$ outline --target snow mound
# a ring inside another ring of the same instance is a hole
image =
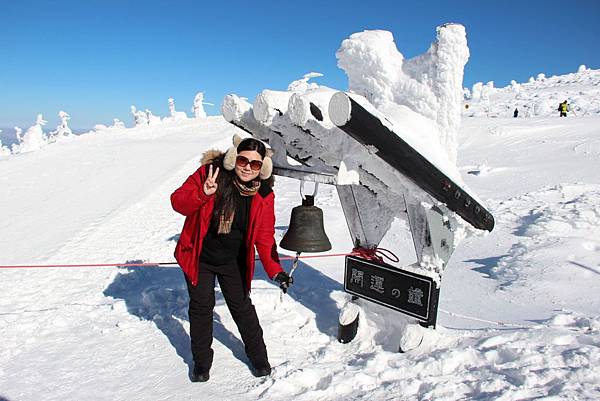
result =
[[[548,285],[563,288],[565,292],[562,302],[566,305],[578,302],[584,295],[593,293],[596,285],[595,279],[600,273],[600,240],[600,185],[584,184],[562,184],[513,198],[503,202],[498,206],[495,214],[501,223],[515,225],[514,233],[518,239],[512,246],[506,255],[499,259],[497,265],[489,270],[489,274],[503,287],[527,283],[533,296],[542,296]],[[578,288],[577,292],[568,291],[574,287]]]

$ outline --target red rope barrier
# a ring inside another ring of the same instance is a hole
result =
[[[178,265],[178,262],[143,262],[141,263],[113,263],[91,264],[54,264],[32,265],[0,265],[0,269],[40,268],[94,267],[146,267],[170,265]],[[299,259],[307,259],[344,256],[359,256],[368,259],[377,260],[383,263],[383,256],[394,262],[400,261],[395,254],[387,249],[381,248],[368,249],[360,248],[354,248],[352,252],[348,253],[344,253],[324,254],[299,256]],[[281,256],[279,260],[293,260],[296,256]],[[260,260],[257,256],[256,260]]]

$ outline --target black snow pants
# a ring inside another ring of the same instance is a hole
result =
[[[191,285],[190,281],[186,278],[189,296],[189,312],[191,347],[194,360],[196,366],[208,370],[212,365],[214,351],[211,347],[213,339],[213,311],[215,303],[215,277],[217,278],[227,305],[240,333],[245,346],[245,351],[253,366],[257,368],[269,366],[266,348],[263,338],[263,333],[256,312],[249,295],[245,289],[243,271],[237,263],[215,266],[203,262],[199,270],[198,283],[195,287]]]

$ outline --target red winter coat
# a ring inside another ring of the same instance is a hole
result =
[[[215,195],[207,196],[203,190],[203,184],[208,172],[208,164],[205,164],[189,177],[171,196],[171,202],[173,209],[186,217],[180,237],[175,250],[175,258],[192,285],[197,285],[198,277],[199,259],[202,249],[202,245],[210,224],[215,201]],[[255,246],[257,250],[265,271],[271,279],[278,273],[282,271],[274,238],[275,217],[274,212],[274,194],[268,183],[264,181],[252,199],[245,241],[246,251],[246,272],[247,288],[249,292],[254,273],[255,261]]]

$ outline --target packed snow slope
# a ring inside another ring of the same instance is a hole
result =
[[[405,354],[396,351],[408,322],[401,314],[362,302],[358,337],[348,345],[336,341],[338,312],[348,298],[343,291],[343,257],[306,259],[295,273],[295,284],[285,297],[259,270],[251,294],[263,327],[274,374],[262,380],[252,376],[240,337],[218,289],[214,331],[215,360],[209,383],[191,383],[188,376],[191,365],[185,282],[178,267],[74,267],[0,270],[0,399],[17,400],[428,400],[563,400],[597,400],[600,396],[600,299],[597,295],[600,271],[600,184],[597,173],[600,162],[600,116],[558,118],[550,116],[526,118],[464,118],[459,137],[458,164],[465,181],[488,205],[498,222],[492,234],[465,239],[452,257],[443,278],[437,329],[427,331],[421,346]],[[217,117],[85,135],[32,152],[0,158],[0,207],[3,217],[0,227],[0,264],[169,262],[184,218],[170,209],[169,194],[197,168],[202,150],[227,147],[236,128]],[[324,210],[326,230],[336,253],[349,251],[352,246],[334,187],[321,185],[316,204]],[[279,242],[288,225],[290,210],[300,202],[298,181],[276,178],[276,238]],[[415,259],[407,227],[398,220],[381,245],[395,251],[407,265]]]
[[[556,76],[547,77],[542,73],[530,78],[527,83],[519,83],[512,81],[510,85],[503,88],[495,88],[493,80],[485,84],[479,82],[474,85],[471,90],[465,90],[466,96],[464,105],[463,116],[508,117],[513,115],[513,110],[518,109],[520,117],[547,116],[553,116],[558,115],[558,105],[565,100],[568,101],[572,115],[581,116],[596,115],[600,114],[600,70],[589,69],[582,65],[577,72]]]

